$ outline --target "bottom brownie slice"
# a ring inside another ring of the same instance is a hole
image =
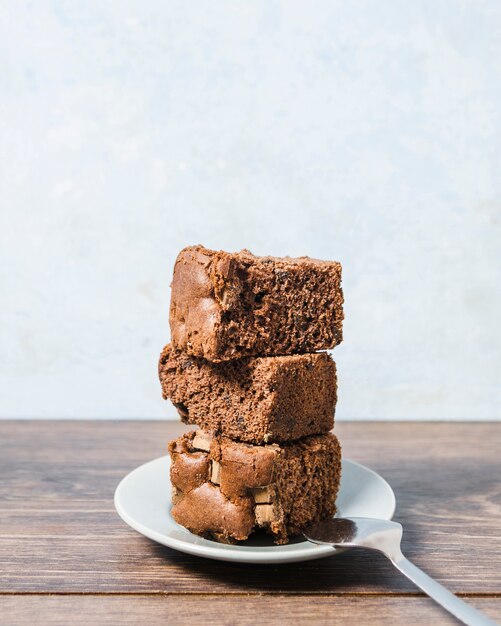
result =
[[[314,435],[289,443],[265,445],[252,445],[221,437],[211,437],[202,431],[192,431],[169,443],[173,497],[172,515],[176,521],[194,533],[224,542],[245,540],[256,528],[261,527],[273,534],[276,543],[286,543],[289,537],[299,534],[311,523],[333,515],[336,509],[335,504],[341,474],[341,448],[334,434]]]

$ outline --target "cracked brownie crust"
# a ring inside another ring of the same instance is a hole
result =
[[[215,363],[177,351],[169,344],[164,349],[159,360],[159,375],[162,387],[163,397],[171,399],[184,423],[196,424],[208,432],[255,444],[294,440],[308,435],[327,432],[333,428],[337,391],[336,368],[333,359],[326,352],[276,357],[251,357],[227,362]]]
[[[181,251],[176,261],[172,285],[170,320],[172,342],[175,347],[191,355],[201,356],[213,362],[224,361],[246,356],[259,356],[307,353],[333,348],[342,341],[343,299],[341,284],[341,266],[339,262],[314,260],[307,257],[295,258],[258,257],[245,250],[237,253],[216,252],[200,246],[192,246]]]
[[[335,501],[340,482],[341,452],[337,438],[332,434],[314,435],[293,443],[258,446],[237,442],[223,437],[211,437],[203,431],[193,431],[169,443],[171,461],[171,480],[173,487],[173,502],[172,515],[177,522],[196,534],[225,542],[244,541],[256,528],[262,528],[273,535],[276,543],[287,543],[289,537],[299,534],[311,523],[333,515],[335,511]]]

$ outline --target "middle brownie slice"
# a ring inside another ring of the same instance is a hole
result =
[[[198,425],[206,431],[233,439],[255,444],[290,441],[310,435],[325,433],[333,428],[337,394],[336,364],[326,352],[274,357],[252,357],[219,363],[215,363],[177,351],[169,344],[163,349],[159,364],[159,374],[164,398],[172,401],[185,423]]]

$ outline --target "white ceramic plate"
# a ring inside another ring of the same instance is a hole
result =
[[[164,545],[186,553],[219,560],[252,563],[280,563],[310,560],[342,552],[327,546],[316,545],[302,538],[295,538],[289,544],[277,546],[273,544],[271,537],[264,535],[257,536],[239,545],[226,545],[198,537],[176,523],[170,514],[171,504],[169,477],[170,459],[166,456],[144,464],[131,472],[121,481],[116,490],[114,500],[116,509],[121,518],[134,529],[145,536]],[[375,472],[360,464],[345,459],[342,463],[342,479],[337,501],[338,516],[370,517],[391,520],[395,509],[395,496],[389,484]]]

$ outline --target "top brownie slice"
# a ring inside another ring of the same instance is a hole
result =
[[[341,264],[337,262],[316,260],[306,257],[294,258],[258,257],[246,250],[236,253],[208,250],[200,245],[182,249],[175,263],[170,312],[171,339],[174,347],[194,356],[201,356],[213,362],[229,360],[246,356],[265,356],[312,352],[332,348],[342,341],[343,299],[341,284]]]

